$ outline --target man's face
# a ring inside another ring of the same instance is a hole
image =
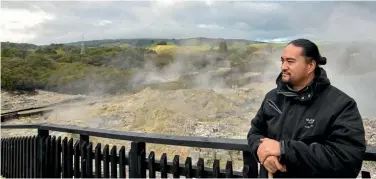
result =
[[[307,62],[305,58],[302,54],[303,48],[295,46],[292,44],[288,44],[290,45],[286,46],[282,55],[281,59],[282,65],[281,63],[282,77],[282,82],[291,84],[292,85],[297,85],[303,81],[308,77],[310,66]]]

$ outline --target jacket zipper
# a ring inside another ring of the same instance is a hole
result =
[[[269,105],[273,108],[280,114],[282,114],[282,112],[275,103],[268,99],[267,101]]]
[[[285,97],[284,102],[284,115],[281,115],[280,118],[282,120],[280,130],[280,135],[277,137],[279,137],[278,140],[279,140],[283,139],[284,129],[285,119],[286,117],[284,116],[288,115],[287,112],[287,111],[291,110],[290,107],[291,107],[290,105],[290,101],[287,101]]]

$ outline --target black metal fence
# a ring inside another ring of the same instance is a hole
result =
[[[74,126],[70,126],[49,124],[28,124],[24,125],[2,125],[2,129],[17,129],[34,128],[38,129],[38,134],[33,136],[6,138],[1,138],[1,176],[8,178],[73,178],[93,178],[118,178],[143,178],[147,177],[151,178],[155,178],[158,171],[161,178],[166,178],[169,173],[175,178],[182,176],[189,178],[203,178],[207,177],[216,178],[240,178],[244,177],[249,178],[253,178],[258,177],[258,165],[251,155],[246,141],[238,139],[218,139],[202,137],[179,136],[112,131],[100,129],[82,128]],[[146,157],[146,143],[152,143],[206,148],[236,150],[242,151],[243,157],[243,167],[242,172],[233,171],[232,161],[227,161],[225,169],[220,169],[219,160],[214,160],[213,165],[208,167],[204,165],[204,159],[200,157],[197,163],[193,164],[190,157],[185,158],[184,164],[181,164],[179,155],[175,155],[171,163],[167,159],[167,154],[164,152],[160,158],[156,158],[155,154],[152,150]],[[89,141],[89,136],[101,137],[113,139],[118,139],[132,141],[130,151],[126,154],[126,148],[122,145],[119,151],[117,145],[110,148],[107,144],[102,147],[101,142],[95,146]],[[74,139],[66,137],[64,138],[48,135],[50,130],[55,131],[79,134],[81,138],[74,143]],[[376,161],[376,148],[368,148],[364,160]],[[370,178],[370,173],[366,171],[362,171],[362,178]]]

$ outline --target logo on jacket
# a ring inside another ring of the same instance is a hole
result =
[[[314,126],[314,123],[315,119],[311,118],[312,119],[309,118],[304,119],[306,120],[306,123],[305,128],[310,128]]]

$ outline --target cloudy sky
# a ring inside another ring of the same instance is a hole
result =
[[[303,2],[231,1],[198,0],[194,1],[180,0],[163,0],[159,1],[96,1],[92,2],[86,1],[42,1],[38,2],[20,1],[1,1],[1,41],[24,42],[39,44],[62,43],[80,41],[83,33],[86,40],[121,38],[176,38],[199,37],[228,38],[239,38],[253,40],[273,41],[288,40],[292,38],[304,37],[316,40],[376,40],[376,2]]]

